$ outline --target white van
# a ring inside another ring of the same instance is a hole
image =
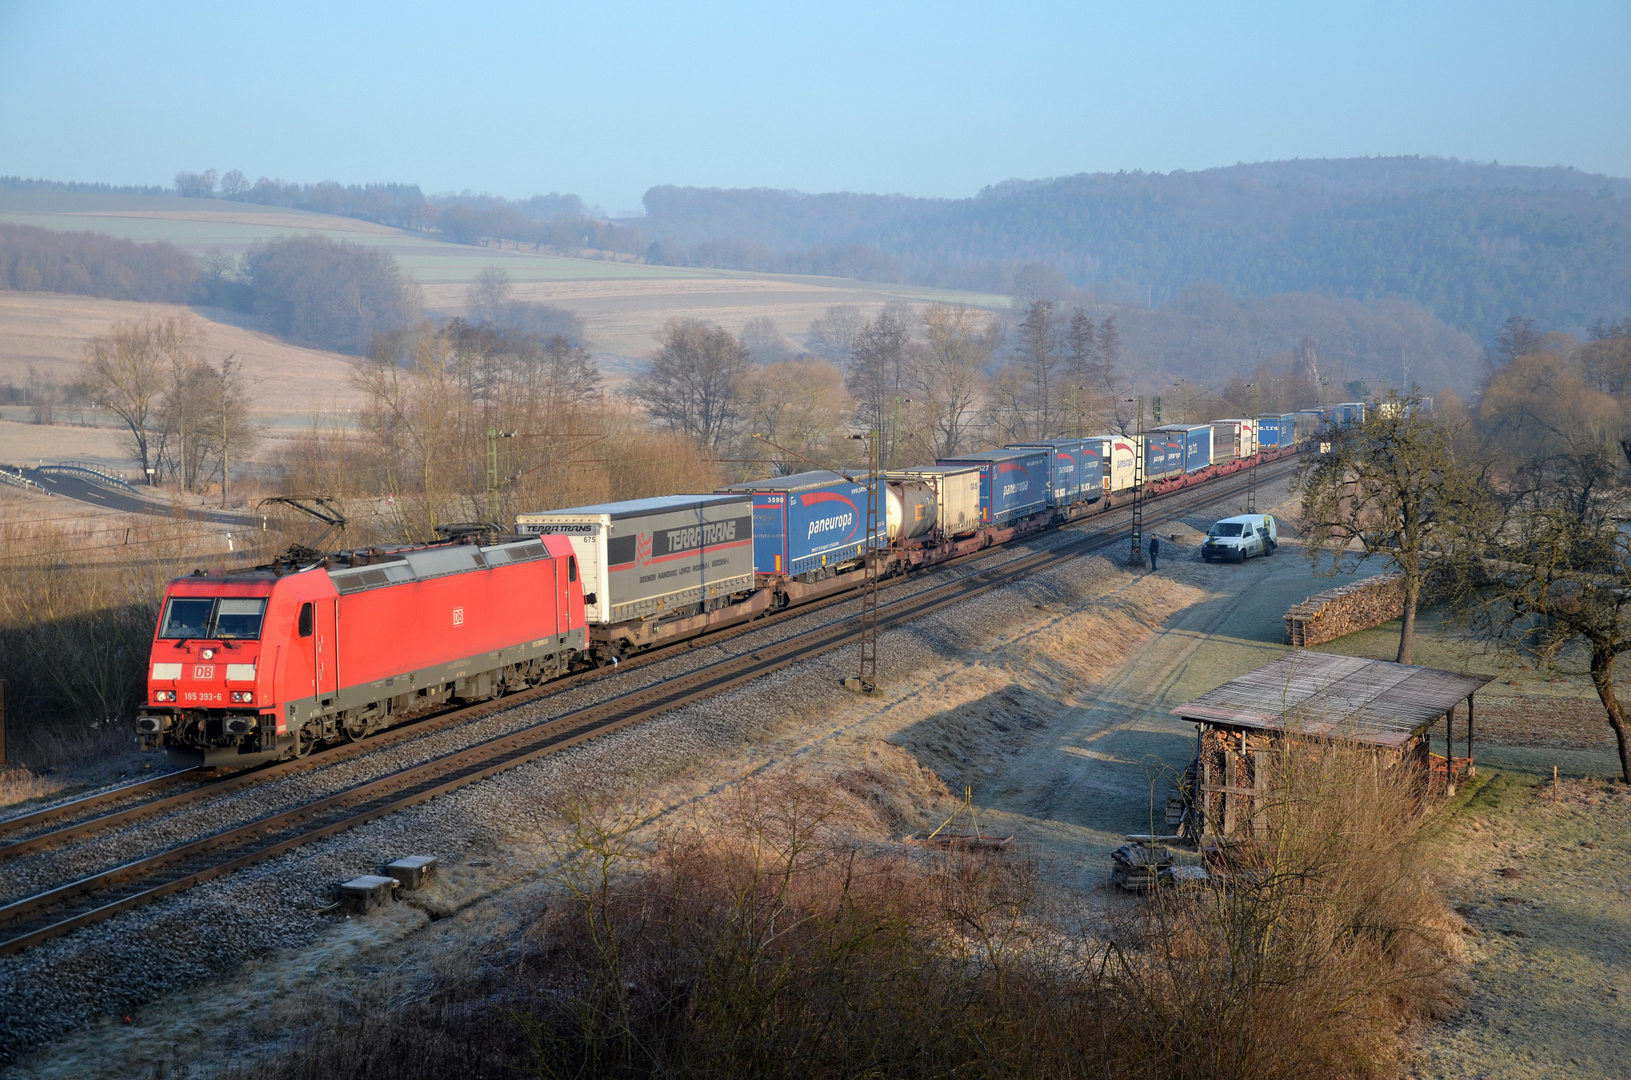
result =
[[[1277,546],[1277,525],[1272,515],[1241,515],[1220,520],[1211,527],[1201,549],[1202,558],[1208,562],[1218,559],[1240,562],[1253,555],[1271,556]]]

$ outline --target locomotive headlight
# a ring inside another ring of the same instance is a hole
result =
[[[253,703],[253,692],[247,691],[233,691],[231,694],[231,700],[236,703]]]
[[[200,657],[205,660],[211,660],[215,655],[215,650],[212,648],[205,648],[200,651]]]
[[[175,690],[156,690],[154,693],[154,700],[161,702],[171,702],[175,701]]]

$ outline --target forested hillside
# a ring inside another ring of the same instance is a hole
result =
[[[1088,174],[1037,182],[1009,181],[962,200],[776,191],[659,187],[647,192],[642,231],[656,240],[648,256],[657,262],[820,273],[830,267],[870,277],[1008,291],[1018,266],[1044,262],[1108,299],[1173,301],[1189,283],[1215,282],[1242,296],[1317,291],[1366,301],[1392,296],[1414,301],[1488,339],[1509,315],[1531,315],[1548,327],[1581,330],[1599,318],[1631,315],[1631,182],[1567,169],[1519,168],[1419,158],[1261,163],[1200,172]]]

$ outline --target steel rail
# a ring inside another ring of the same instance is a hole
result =
[[[323,767],[412,738],[432,734],[492,712],[506,710],[565,689],[576,687],[666,659],[681,651],[718,643],[793,618],[808,615],[851,599],[852,588],[842,592],[726,626],[714,632],[663,645],[614,667],[576,672],[504,698],[436,711],[356,742],[327,747],[306,758],[269,763],[166,797],[146,802],[0,845],[0,861],[110,829],[273,778]],[[200,769],[186,769],[0,821],[0,833],[20,831],[167,785]],[[1181,489],[1154,497],[1164,503],[1187,494],[1197,496],[1224,496],[1223,490]],[[935,569],[957,566],[993,553],[981,550],[946,561]],[[886,589],[919,580],[905,574],[880,583]],[[1123,506],[1092,517],[1125,511]],[[1085,517],[1063,527],[1085,523]]]
[[[201,767],[188,767],[131,782],[64,802],[49,805],[33,811],[0,820],[0,832],[16,832],[88,811],[102,805],[167,787],[190,777],[196,777]],[[9,849],[0,846],[0,857]]]
[[[489,740],[288,810],[252,821],[0,907],[0,926],[12,924],[0,946],[0,955],[11,954],[177,892],[421,803],[542,757],[695,702],[849,643],[859,631],[852,619],[840,619],[768,646],[710,664],[684,675]],[[883,627],[898,626],[1080,556],[1126,540],[1129,527],[1098,532],[884,605],[879,620]],[[1237,493],[1244,483],[1208,490],[1175,492],[1160,520],[1166,521]]]
[[[497,700],[443,709],[393,727],[355,743],[343,743],[321,749],[305,758],[266,763],[224,778],[206,780],[194,788],[0,844],[0,860],[12,858],[91,835],[282,776],[320,768],[412,738],[432,734],[477,717],[530,702],[542,696],[620,674],[668,658],[683,650],[720,643],[792,618],[808,615],[852,599],[852,588],[833,595],[772,612],[706,634],[663,645],[625,661],[617,667],[579,671]],[[197,778],[207,770],[198,765],[0,820],[0,834],[24,832],[101,806],[172,785],[185,777]],[[993,554],[988,548],[949,560],[933,569],[952,567]],[[919,580],[915,575],[903,575],[879,583],[885,590]],[[1127,509],[1120,506],[1070,523],[1076,525]],[[1182,489],[1156,498],[1166,500],[1191,489]]]

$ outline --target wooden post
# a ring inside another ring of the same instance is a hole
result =
[[[1454,786],[1453,765],[1453,707],[1445,713],[1446,725],[1446,774],[1447,786]]]
[[[1269,825],[1266,815],[1268,786],[1264,762],[1264,751],[1254,749],[1251,753],[1254,785],[1252,824],[1254,838],[1263,839],[1267,837]]]
[[[1471,768],[1474,755],[1474,695],[1470,693],[1467,700],[1468,708],[1467,745],[1467,755],[1469,759],[1469,769]]]

